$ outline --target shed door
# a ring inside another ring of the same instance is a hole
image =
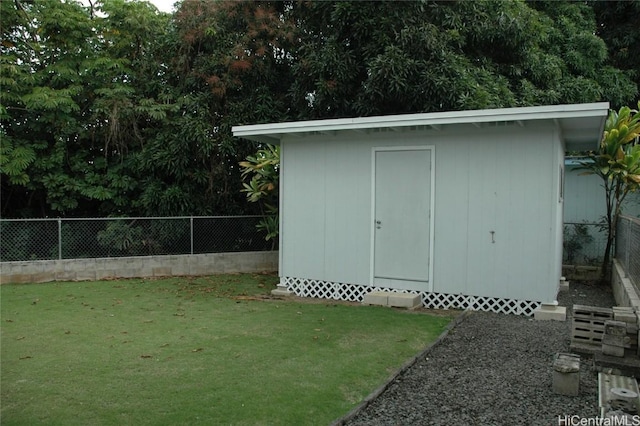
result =
[[[426,290],[424,283],[429,282],[431,236],[430,226],[431,204],[431,166],[432,154],[430,149],[379,149],[374,151],[374,232],[373,277],[374,284],[394,288]]]

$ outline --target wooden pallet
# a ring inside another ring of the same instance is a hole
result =
[[[602,342],[602,338],[605,328],[605,321],[613,319],[613,310],[609,308],[596,307],[579,305],[573,305],[572,333],[570,347],[572,351],[584,353],[596,353],[601,351]]]

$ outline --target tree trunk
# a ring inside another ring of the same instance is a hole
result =
[[[611,281],[610,273],[611,267],[611,253],[615,236],[609,229],[606,246],[601,267],[600,282],[602,284],[609,284]]]

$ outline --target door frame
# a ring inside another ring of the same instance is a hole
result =
[[[371,192],[370,239],[370,285],[375,286],[374,282],[375,278],[374,268],[375,258],[375,228],[376,184],[376,153],[386,151],[409,151],[426,150],[430,151],[430,176],[429,225],[429,274],[427,291],[432,292],[433,288],[434,241],[435,221],[435,213],[434,209],[435,203],[435,145],[412,145],[410,146],[376,146],[372,147],[371,156]]]

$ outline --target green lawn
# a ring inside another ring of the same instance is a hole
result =
[[[263,299],[254,295],[267,294],[277,282],[277,276],[243,274],[197,278],[141,279],[93,282],[73,282],[1,286],[1,425],[221,425],[325,425],[343,415],[386,380],[388,376],[440,334],[451,318],[377,307],[353,306],[329,302],[315,303]]]

